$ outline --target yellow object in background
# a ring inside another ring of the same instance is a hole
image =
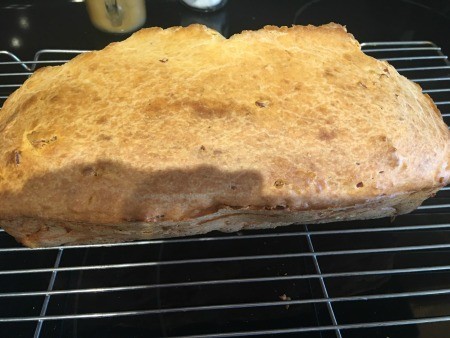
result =
[[[127,33],[135,31],[142,27],[146,20],[146,9],[144,0],[87,0],[86,3],[89,16],[93,25],[100,30],[113,33]]]

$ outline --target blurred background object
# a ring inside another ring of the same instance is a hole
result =
[[[446,0],[380,0],[375,2],[370,0],[244,0],[228,0],[225,6],[218,10],[211,12],[197,11],[180,0],[141,0],[145,5],[140,14],[146,17],[142,27],[168,27],[191,24],[195,22],[202,23],[217,30],[226,37],[245,30],[254,30],[269,25],[276,25],[309,24],[320,25],[331,21],[342,24],[360,41],[423,41],[432,39],[446,55],[450,55],[450,41],[448,37],[448,27],[450,20],[450,2]],[[111,42],[122,40],[130,35],[132,31],[120,33],[99,29],[93,24],[87,10],[87,3],[92,1],[101,4],[105,8],[105,0],[1,0],[0,5],[0,45],[24,59],[32,59],[37,51],[43,49],[101,49]]]
[[[226,4],[227,0],[180,0],[182,3],[196,10],[209,12],[210,11],[215,11],[221,8]]]
[[[180,26],[187,26],[191,24],[202,24],[219,32],[224,36],[229,36],[229,27],[228,12],[224,10],[220,10],[209,12],[201,12],[194,10],[187,10],[180,18]]]
[[[146,21],[146,9],[144,0],[86,0],[86,4],[90,20],[95,27],[105,32],[118,33],[127,33],[132,32],[142,27]]]

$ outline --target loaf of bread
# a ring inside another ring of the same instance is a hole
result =
[[[7,99],[0,113],[0,226],[22,243],[29,247],[124,241],[200,234],[215,230],[230,232],[245,229],[268,228],[295,223],[313,223],[395,216],[411,211],[449,182],[449,132],[436,106],[418,85],[399,75],[393,67],[364,54],[356,40],[341,25],[329,24],[322,26],[267,27],[257,31],[245,31],[228,39],[203,26],[143,29],[122,42],[112,44],[102,50],[79,55],[65,65],[40,69]]]

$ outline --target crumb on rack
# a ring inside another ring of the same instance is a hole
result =
[[[292,300],[291,297],[290,297],[285,294],[281,294],[283,295],[279,296],[279,299],[283,301],[290,301]],[[287,310],[288,308],[289,310],[289,304],[288,304],[285,306]]]

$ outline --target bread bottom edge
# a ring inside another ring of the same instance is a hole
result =
[[[25,217],[0,220],[0,226],[22,244],[29,247],[50,247],[68,245],[111,243],[174,237],[190,236],[204,234],[216,230],[224,232],[232,232],[250,229],[265,229],[294,224],[311,224],[390,217],[411,212],[415,209],[427,198],[437,192],[440,188],[433,188],[411,193],[406,193],[390,197],[381,197],[363,204],[342,208],[331,208],[319,210],[290,211],[282,210],[246,210],[222,209],[213,214],[181,222],[159,222],[153,223],[128,221],[123,223],[107,224],[98,224]]]

